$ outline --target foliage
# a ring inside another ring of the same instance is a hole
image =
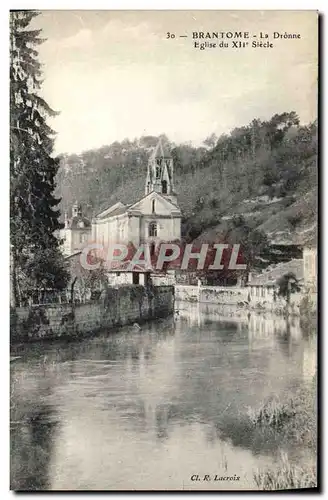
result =
[[[289,419],[295,416],[295,411],[294,404],[292,400],[288,403],[282,402],[275,398],[274,398],[262,404],[255,410],[253,408],[249,408],[248,414],[251,421],[253,425],[267,425],[278,429],[284,425]]]
[[[96,269],[85,269],[80,263],[76,264],[79,268],[71,269],[71,275],[76,277],[71,284],[71,288],[73,288],[73,295],[75,295],[75,291],[82,299],[90,299],[99,298],[101,291],[108,288],[108,281],[103,260],[99,258],[93,257],[88,259],[88,264],[95,264],[99,263],[99,267]]]
[[[305,445],[310,449],[315,450],[317,442],[317,396],[316,392],[317,384],[316,376],[315,376],[310,387],[296,391],[295,395],[287,400],[283,400],[275,397],[261,403],[258,408],[248,408],[248,417],[251,424],[256,427],[258,426],[264,429],[270,429],[283,435],[284,439],[295,442],[295,444],[301,444]]]
[[[294,273],[290,272],[282,276],[277,282],[278,287],[279,287],[278,291],[278,295],[284,297],[287,303],[289,303],[291,294],[300,291],[300,287],[298,283],[298,281]]]
[[[12,11],[10,15],[10,182],[10,190],[12,274],[14,300],[18,300],[18,293],[30,288],[48,287],[63,288],[68,278],[67,272],[60,257],[59,242],[55,234],[60,228],[58,204],[61,201],[54,196],[55,180],[59,165],[58,160],[52,157],[54,138],[54,132],[46,123],[47,118],[56,114],[39,95],[42,83],[42,73],[36,47],[43,42],[39,30],[28,29],[30,23],[37,13],[33,11]]]

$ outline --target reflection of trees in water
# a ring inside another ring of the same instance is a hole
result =
[[[202,424],[204,431],[205,440],[209,443],[214,444],[219,440],[229,443],[234,447],[246,449],[255,454],[267,454],[278,453],[281,448],[288,445],[282,436],[276,433],[274,429],[265,429],[253,426],[247,415],[246,410],[242,412],[238,404],[232,404],[228,410],[219,405],[216,412],[208,411],[206,406],[198,405],[196,409],[192,404],[183,404],[176,402],[159,405],[156,409],[156,434],[158,439],[162,441],[168,439],[176,426],[192,424],[195,422]]]
[[[17,490],[41,490],[47,488],[49,481],[49,467],[58,419],[54,408],[49,401],[53,395],[55,387],[59,381],[57,372],[50,367],[36,362],[32,355],[32,363],[23,363],[19,362],[11,367],[11,390],[10,401],[11,405],[10,414],[11,425],[10,440],[11,478],[11,488]],[[66,364],[63,372],[67,369]]]
[[[305,338],[312,337],[317,335],[318,327],[318,319],[316,314],[311,314],[313,315],[305,315],[301,317],[300,325],[302,333]]]
[[[196,408],[191,405],[176,402],[159,405],[156,409],[156,424],[157,438],[161,440],[168,439],[175,426],[187,425],[196,422],[201,423],[204,427],[205,437],[206,441],[213,444],[218,440],[229,442],[234,446],[250,450],[253,453],[270,453],[276,450],[283,444],[281,439],[274,431],[270,432],[270,430],[265,432],[260,428],[255,428],[250,422],[245,412],[243,415],[239,407],[234,404],[227,411],[218,409],[216,413],[209,411],[200,405]]]
[[[238,410],[219,420],[213,424],[216,432],[216,438],[220,438],[221,440],[228,441],[234,446],[248,449],[255,454],[262,454],[271,453],[277,451],[284,443],[281,437],[273,429],[262,429],[251,424],[246,414],[238,414]]]
[[[169,428],[179,422],[180,426],[182,422],[185,424],[187,423],[182,412],[179,404],[171,401],[170,403],[162,403],[156,406],[156,433],[158,439],[163,440],[169,438]]]
[[[290,333],[288,328],[280,330],[276,330],[275,335],[276,341],[278,346],[280,350],[286,357],[286,358],[290,358]]]
[[[135,351],[135,357],[139,347],[143,339],[156,343],[159,340],[164,340],[174,334],[174,322],[172,318],[165,319],[141,324],[141,331],[135,331],[132,326],[123,327],[110,330],[105,335],[101,333],[91,338],[64,340],[56,340],[49,342],[35,342],[24,345],[18,345],[13,348],[13,355],[17,355],[22,356],[24,360],[28,360],[30,365],[34,364],[38,365],[40,361],[55,364],[70,361],[77,361],[85,356],[87,359],[108,360],[125,357],[129,355],[129,351]]]
[[[24,420],[20,423],[12,424],[11,433],[11,489],[18,491],[31,491],[48,489],[49,483],[49,466],[54,442],[57,423],[54,420],[54,412],[52,407],[42,404],[40,400],[29,409],[25,408]]]

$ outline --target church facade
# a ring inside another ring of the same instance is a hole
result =
[[[149,245],[152,253],[160,242],[181,240],[181,214],[174,188],[174,168],[172,156],[160,140],[149,159],[145,184],[145,196],[129,206],[119,202],[98,214],[92,221],[92,241],[101,244],[106,248],[115,243],[127,244],[131,243],[136,247],[145,244]]]

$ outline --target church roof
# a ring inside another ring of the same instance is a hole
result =
[[[125,212],[127,208],[123,203],[119,202],[118,202],[100,213],[96,215],[96,218],[102,218],[116,216],[121,214]]]
[[[135,207],[140,202],[146,198],[152,196],[158,197],[165,201],[174,207],[179,211],[180,211],[180,209],[175,199],[169,195],[164,195],[153,190],[137,200],[136,202],[132,204],[127,207],[126,206],[127,210],[133,210]]]
[[[109,216],[115,216],[125,213],[127,209],[127,207],[120,207],[116,208],[113,212],[110,212]]]
[[[166,158],[171,158],[171,154],[167,146],[168,145],[163,144],[161,139],[160,138],[150,157],[150,160],[161,157]]]

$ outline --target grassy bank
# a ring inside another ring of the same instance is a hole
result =
[[[265,432],[276,432],[287,442],[300,446],[309,450],[312,458],[310,462],[295,465],[290,462],[286,454],[281,453],[281,458],[275,469],[259,470],[255,472],[254,479],[258,487],[263,490],[274,490],[308,488],[313,488],[317,486],[316,471],[317,427],[317,412],[316,377],[314,377],[311,387],[298,391],[295,396],[286,401],[274,398],[264,402],[256,409],[249,409],[248,414],[252,426],[259,427]]]
[[[302,467],[295,466],[290,463],[286,455],[281,458],[278,468],[275,470],[257,471],[254,475],[254,479],[258,487],[262,490],[286,490],[291,489],[314,488],[317,486],[316,468],[314,464]]]

